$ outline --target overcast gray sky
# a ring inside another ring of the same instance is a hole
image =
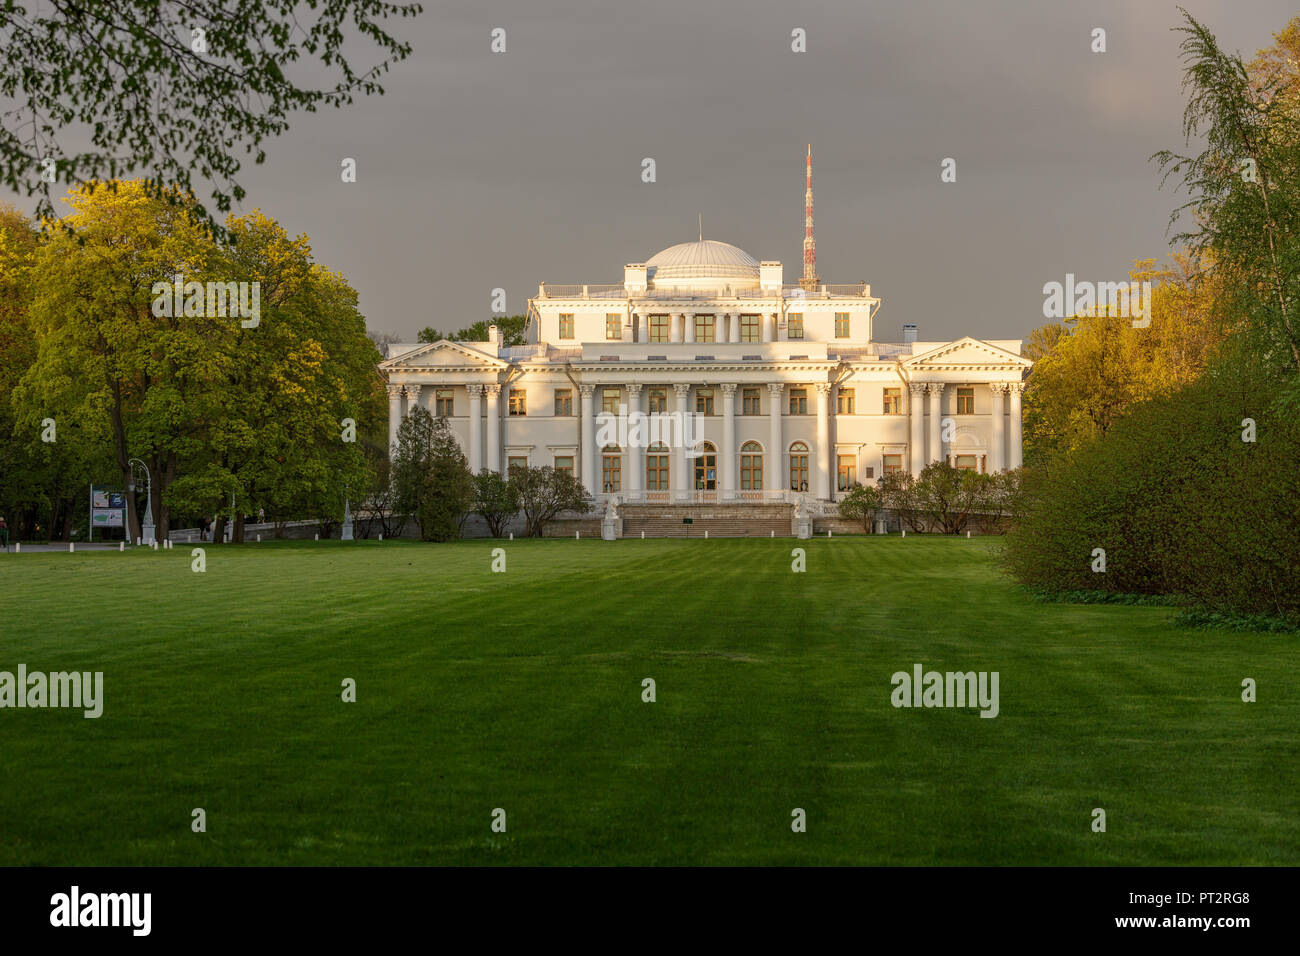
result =
[[[651,3],[457,0],[430,3],[416,20],[391,21],[416,48],[385,80],[387,94],[338,111],[297,117],[288,133],[271,143],[266,164],[244,169],[245,209],[260,206],[292,232],[309,234],[317,260],[343,272],[357,290],[370,327],[412,340],[423,325],[452,330],[489,316],[492,288],[506,288],[509,312],[521,312],[539,283],[621,283],[623,265],[695,236],[700,213],[706,237],[734,243],[758,258],[782,260],[789,283],[801,272],[804,146],[813,144],[819,272],[825,282],[869,281],[883,301],[876,338],[899,341],[902,323],[917,323],[922,339],[1022,337],[1042,322],[1042,285],[1070,273],[1092,281],[1125,279],[1134,257],[1167,256],[1166,220],[1182,194],[1160,184],[1151,152],[1182,146],[1178,9],[1166,0],[919,0],[808,2],[761,0],[655,0]],[[1248,59],[1298,12],[1288,0],[1182,0],[1188,10]],[[340,182],[342,158],[357,159],[358,182]],[[1092,28],[1107,30],[1107,53],[1090,52]],[[957,159],[957,182],[939,181],[944,157]],[[791,30],[807,30],[807,53],[791,52]],[[507,52],[490,52],[491,30],[505,28]],[[641,183],[641,161],[656,159],[657,183]]]

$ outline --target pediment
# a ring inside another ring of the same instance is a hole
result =
[[[1033,364],[1030,360],[992,344],[968,336],[918,355],[914,355],[900,363],[905,368],[916,369],[1021,368],[1029,368]]]
[[[400,353],[382,363],[379,368],[386,371],[440,368],[463,369],[467,367],[489,369],[503,369],[508,367],[509,363],[470,344],[444,340],[431,343],[426,343]]]

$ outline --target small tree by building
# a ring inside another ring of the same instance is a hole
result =
[[[416,407],[399,425],[397,449],[392,468],[398,509],[414,515],[423,541],[444,541],[458,537],[460,520],[473,501],[473,481],[465,456],[445,419],[436,419],[425,409]]]
[[[526,520],[526,536],[541,537],[545,525],[563,511],[571,511],[584,514],[591,510],[592,500],[580,482],[567,471],[557,471],[550,466],[534,467],[517,466],[511,469],[509,480],[515,491]]]
[[[879,488],[872,485],[855,485],[846,497],[839,502],[839,512],[842,517],[860,522],[865,532],[870,533],[877,513],[882,510],[883,496]]]
[[[516,486],[495,471],[485,470],[473,476],[474,490],[473,510],[484,518],[491,535],[498,538],[502,536],[505,526],[520,510],[519,496]]]

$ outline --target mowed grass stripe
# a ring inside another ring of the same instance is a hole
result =
[[[1172,629],[1164,608],[1035,604],[999,575],[986,540],[909,538],[777,540],[268,543],[237,548],[207,545],[208,573],[191,573],[189,552],[28,555],[0,561],[0,603],[7,609],[0,668],[105,670],[106,716],[95,722],[58,711],[0,711],[0,740],[13,784],[0,791],[0,863],[102,863],[1296,863],[1297,845],[1293,638]],[[918,662],[937,670],[999,670],[1002,715],[981,720],[973,710],[891,708],[889,674]],[[1260,704],[1240,703],[1241,676],[1260,681]],[[189,833],[189,809],[208,809],[209,833]],[[1109,811],[1109,833],[1090,833],[1091,807]],[[359,703],[339,702],[340,680],[357,678]],[[790,833],[790,810],[808,810],[809,833]],[[505,835],[487,828],[495,806],[510,814]],[[641,678],[657,680],[658,702],[641,703]],[[506,549],[507,573],[489,572],[494,547]],[[791,573],[792,548],[805,549],[808,572]]]

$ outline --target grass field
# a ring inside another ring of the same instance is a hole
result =
[[[104,671],[104,715],[95,721],[71,710],[0,709],[0,864],[1300,864],[1300,720],[1295,637],[1173,628],[1168,608],[1033,603],[998,572],[990,541],[912,537],[787,540],[282,543],[208,548],[206,573],[192,573],[189,548],[163,552],[0,555],[0,671]],[[999,671],[1000,716],[982,720],[975,709],[894,709],[889,676],[919,663],[937,670]],[[507,573],[489,573],[492,547],[506,548]],[[792,547],[807,548],[807,573],[791,573]],[[1258,681],[1258,703],[1241,702],[1242,678]],[[206,809],[207,833],[191,833],[191,809]],[[1091,832],[1092,808],[1107,810],[1107,833]],[[791,832],[793,808],[807,810],[807,833]],[[507,811],[507,832],[491,832],[493,808]],[[341,702],[341,682],[357,681],[357,703]],[[642,702],[644,677],[656,680],[657,702]]]

